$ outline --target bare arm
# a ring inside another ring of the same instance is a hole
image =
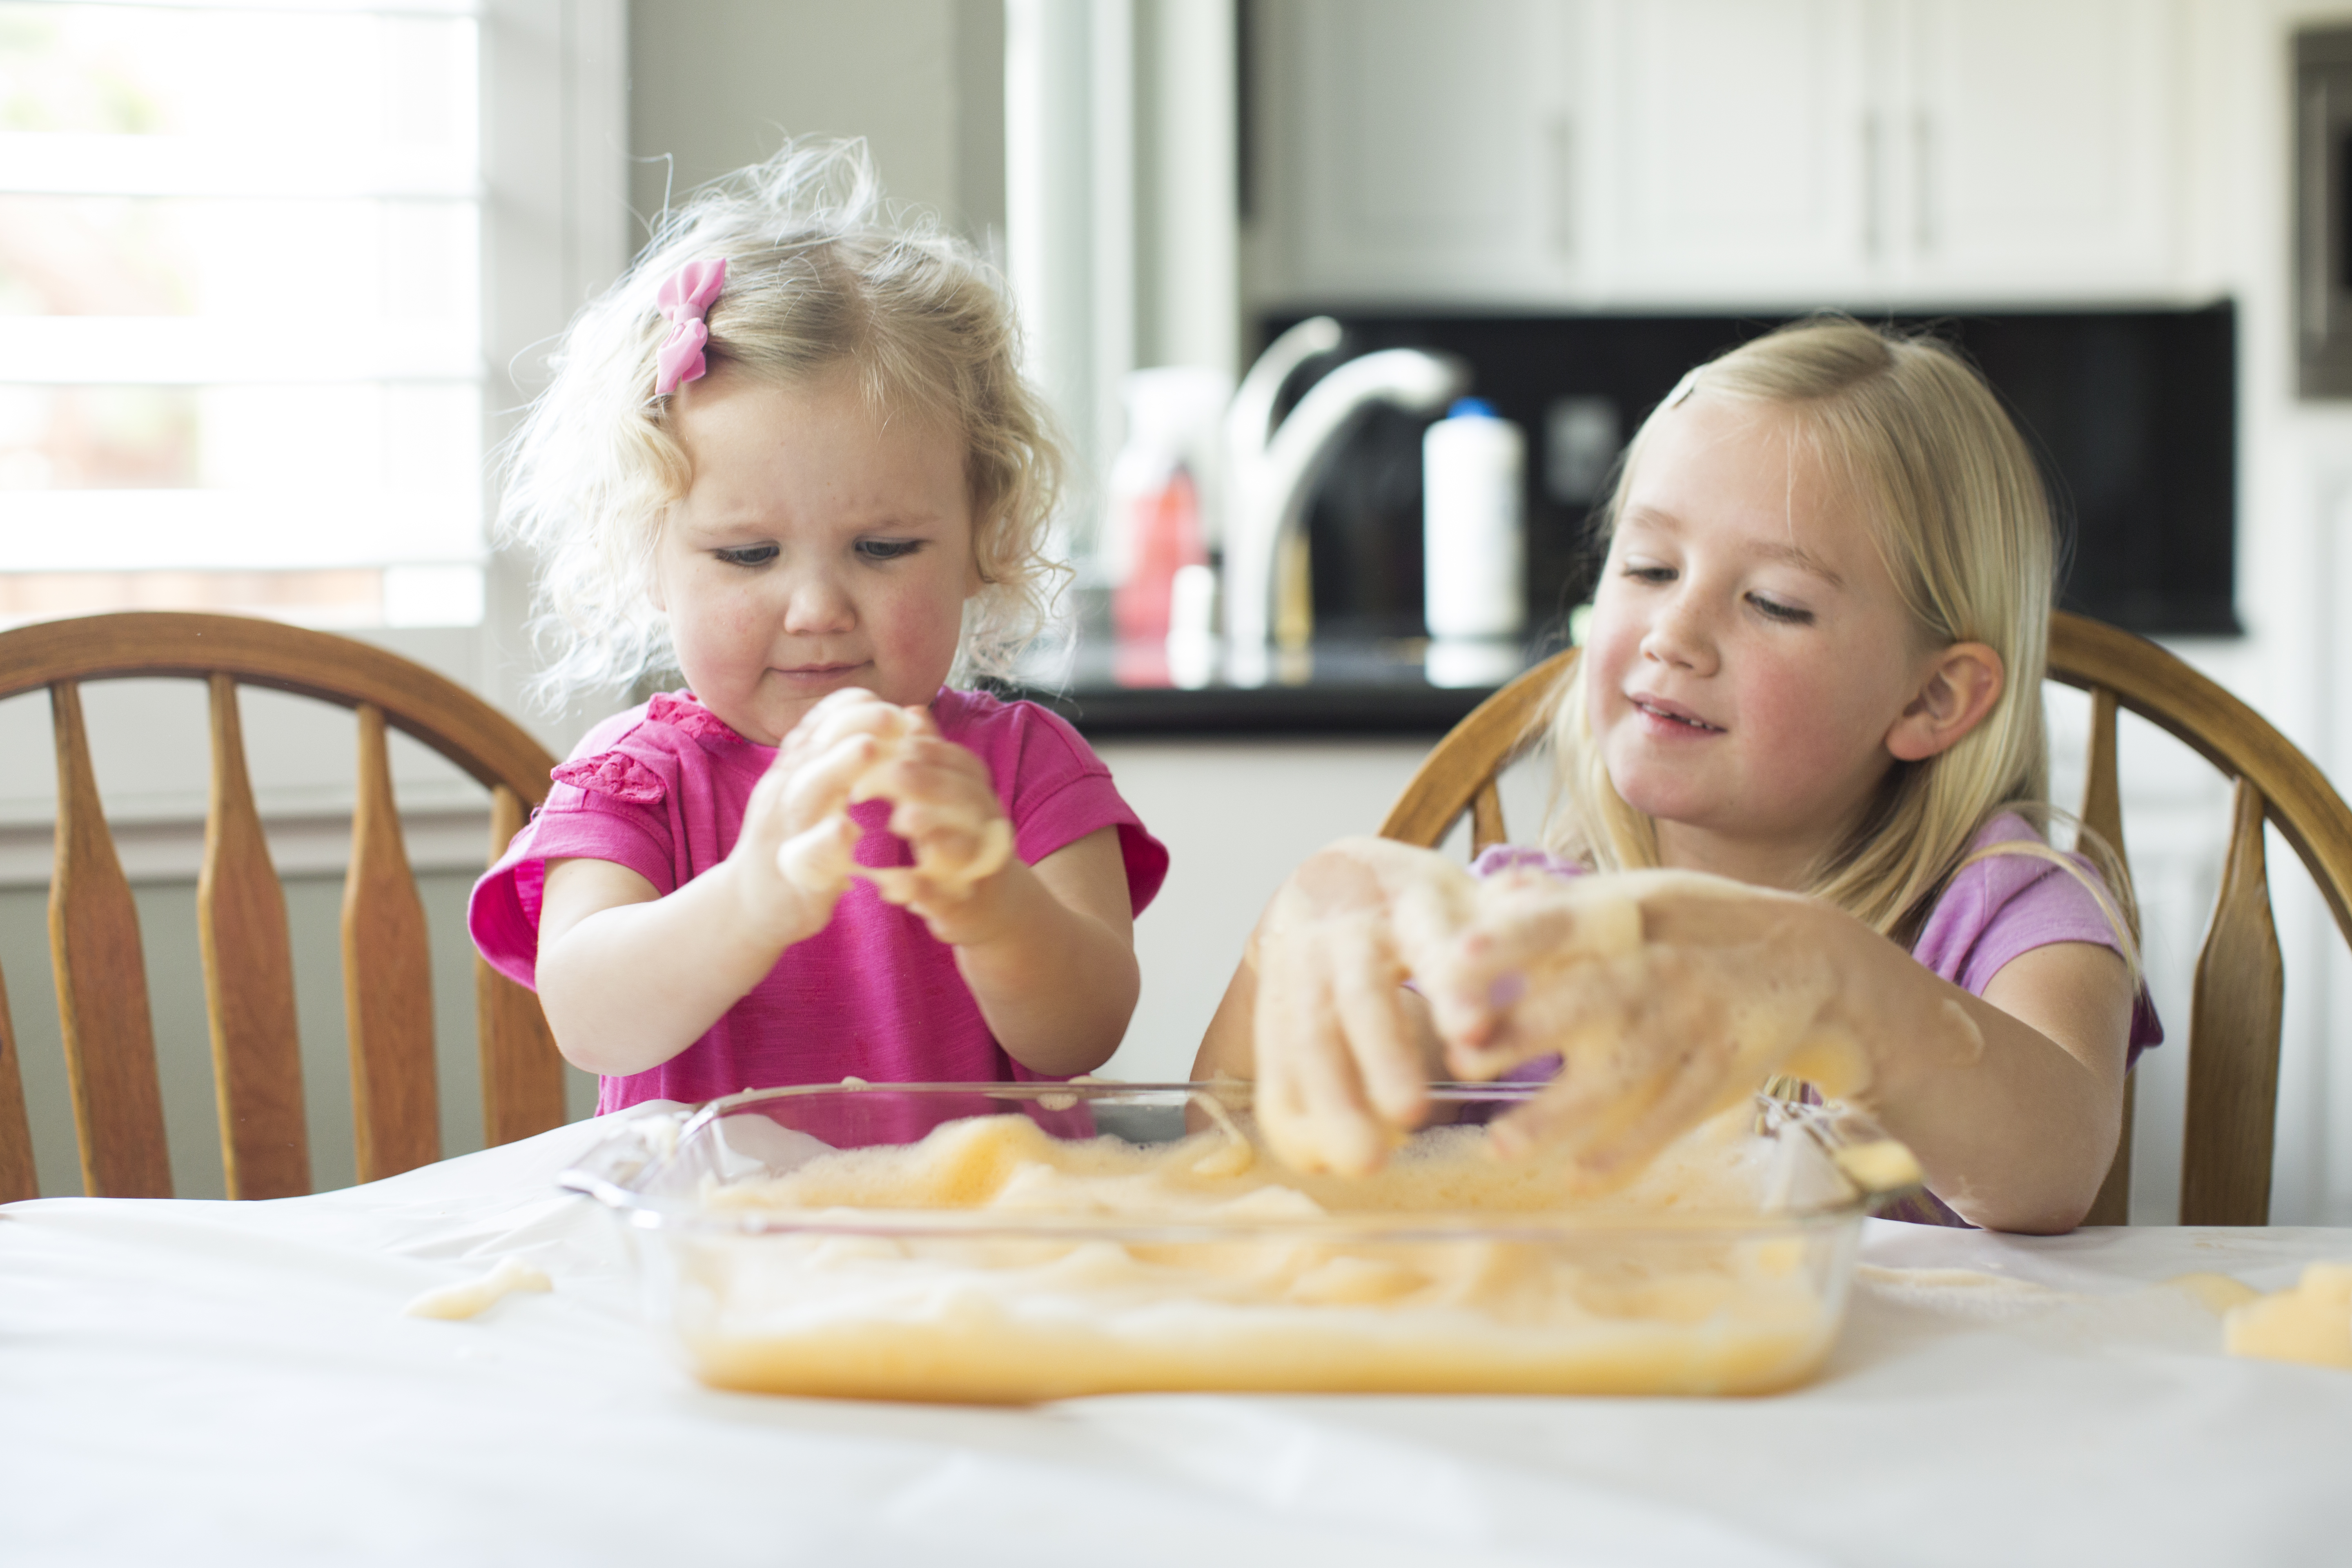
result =
[[[661,1065],[691,1045],[771,970],[792,938],[792,925],[763,924],[746,906],[729,863],[715,868],[666,897],[638,873],[609,862],[574,858],[548,865],[537,968],[537,989],[561,1051],[575,1067],[603,1075],[627,1076]]]
[[[1130,900],[1117,827],[1104,827],[1048,856],[1033,868],[1014,860],[976,894],[966,921],[954,928],[971,938],[955,943],[956,962],[992,1033],[1013,1058],[1041,1075],[1064,1076],[1091,1071],[1110,1058],[1124,1036],[1139,992],[1139,971],[1133,951]]]
[[[1908,1144],[1920,1160],[1930,1186],[1966,1219],[1991,1229],[2054,1234],[2078,1226],[2095,1197],[2116,1147],[2134,992],[2126,966],[2112,949],[2089,943],[2059,943],[2029,951],[2000,969],[1980,999],[1943,980],[1882,939],[1874,939],[1900,961],[1871,960],[1885,985],[1883,997],[1856,996],[1869,1010],[1874,1085],[1860,1097],[1888,1132]],[[1906,1049],[1905,1040],[1921,1037],[1946,1005],[1964,1011],[1984,1042],[1970,1058],[1932,1049]]]

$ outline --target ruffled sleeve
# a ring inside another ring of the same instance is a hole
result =
[[[667,787],[663,779],[639,761],[618,749],[562,763],[551,773],[552,782],[632,805],[656,805],[667,798]]]
[[[635,710],[602,723],[583,740],[573,756],[551,770],[552,789],[504,853],[477,884],[468,906],[468,928],[478,949],[495,970],[528,985],[534,983],[538,928],[549,861],[575,858],[602,859],[636,872],[661,892],[672,890],[684,875],[677,803],[680,771],[695,744],[676,733],[685,726],[648,723],[649,714]]]

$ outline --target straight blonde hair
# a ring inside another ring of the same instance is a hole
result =
[[[2105,888],[2042,841],[2019,841],[1970,854],[1971,842],[1993,816],[2014,811],[2045,837],[2052,818],[2042,693],[2058,548],[2049,502],[2031,450],[1982,378],[1948,346],[1931,338],[1875,330],[1843,316],[1818,316],[1775,331],[1694,370],[1635,433],[1601,518],[1602,538],[1612,528],[1660,415],[1695,392],[1790,411],[1811,456],[1863,501],[1875,543],[1926,647],[1982,642],[2000,655],[2004,682],[1992,711],[1954,746],[1923,762],[1896,762],[1863,821],[1811,868],[1805,890],[1908,944],[1949,877],[1966,861],[1993,852],[2047,857],[2082,879],[2108,915],[2136,973],[2137,914],[2120,860],[2095,834],[2078,830],[2076,847],[2098,868]],[[1602,870],[1657,865],[1656,823],[1627,805],[1612,785],[1593,737],[1580,669],[1570,670],[1548,726],[1556,764],[1547,847]]]

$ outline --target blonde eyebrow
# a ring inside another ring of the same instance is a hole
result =
[[[1846,584],[1842,575],[1820,558],[1796,545],[1790,543],[1759,546],[1755,552],[1766,559],[1788,564],[1822,579],[1833,587],[1842,588]]]
[[[1824,581],[1828,585],[1843,589],[1846,584],[1843,576],[1818,556],[1791,542],[1759,544],[1750,551],[1752,554],[1801,570]],[[1678,532],[1678,520],[1672,515],[1650,507],[1631,507],[1618,523],[1618,528],[1648,528],[1670,534]]]

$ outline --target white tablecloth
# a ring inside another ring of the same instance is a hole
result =
[[[1825,1375],[1802,1393],[1756,1400],[1120,1396],[1011,1411],[800,1401],[716,1393],[695,1384],[637,1318],[634,1285],[609,1216],[550,1183],[602,1130],[591,1122],[344,1193],[253,1205],[58,1199],[0,1208],[0,1563],[721,1563],[817,1561],[1211,1565],[1573,1563],[1642,1564],[2322,1563],[2352,1561],[2352,1373],[2225,1360],[2213,1317],[2162,1279],[2211,1268],[2272,1289],[2318,1258],[2352,1258],[2352,1230],[2127,1229],[2035,1240],[1873,1223],[1849,1327]],[[514,1255],[554,1276],[552,1294],[510,1298],[472,1322],[406,1319],[404,1302]]]

